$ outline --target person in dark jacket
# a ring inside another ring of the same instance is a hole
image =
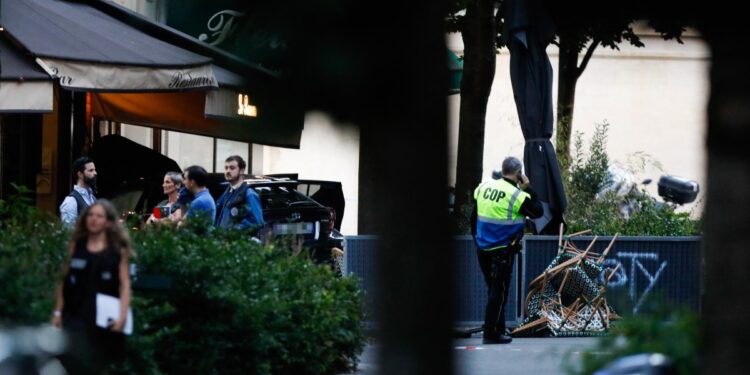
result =
[[[478,259],[488,290],[488,301],[486,306],[483,343],[488,344],[503,344],[512,342],[511,337],[505,334],[505,310],[515,255],[520,251],[526,217],[537,218],[543,214],[543,208],[535,193],[531,190],[528,178],[522,172],[522,162],[514,157],[508,157],[502,162],[501,178],[485,181],[476,188],[474,195],[477,205],[472,222],[478,251]]]
[[[217,212],[216,227],[232,228],[257,232],[264,224],[262,208],[260,198],[258,194],[244,182],[244,177],[246,164],[242,157],[235,155],[228,157],[225,161],[225,178],[230,185],[217,201]]]

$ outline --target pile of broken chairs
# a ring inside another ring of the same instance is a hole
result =
[[[512,335],[517,337],[542,336],[598,336],[607,332],[611,322],[619,318],[606,300],[607,285],[619,266],[613,269],[603,267],[604,260],[614,244],[618,236],[614,236],[604,251],[600,255],[591,251],[598,237],[594,238],[585,250],[578,249],[571,240],[575,237],[590,233],[590,229],[563,237],[561,226],[558,244],[558,253],[543,273],[533,280],[529,286],[529,292],[525,302],[526,318],[520,327],[513,331]]]

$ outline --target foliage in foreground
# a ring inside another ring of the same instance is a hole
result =
[[[337,278],[329,268],[317,265],[304,256],[295,256],[284,246],[261,246],[244,233],[218,230],[202,230],[199,223],[185,228],[161,226],[131,233],[137,255],[134,260],[141,276],[157,274],[170,279],[171,287],[167,290],[135,290],[133,304],[135,332],[129,339],[127,358],[125,362],[111,369],[110,373],[147,374],[176,373],[227,374],[328,374],[344,371],[355,366],[357,357],[364,345],[362,295],[355,279]],[[53,290],[65,257],[68,234],[54,217],[40,212],[23,199],[0,201],[0,280],[0,324],[7,325],[48,323],[53,304]]]
[[[625,356],[646,353],[660,353],[669,357],[677,369],[679,374],[686,375],[698,374],[700,370],[700,324],[698,315],[688,310],[677,310],[669,313],[663,310],[652,314],[631,316],[619,321],[612,329],[609,335],[599,338],[595,346],[583,352],[580,358],[580,366],[569,365],[579,359],[569,353],[566,369],[570,375],[585,375],[592,374],[614,360]]]
[[[52,216],[36,210],[30,206],[29,191],[22,187],[14,186],[18,192],[5,201],[0,199],[0,265],[0,326],[15,324],[32,324],[48,321],[54,305],[53,293],[56,280],[60,273],[60,268],[65,258],[65,244],[67,240],[67,233]]]

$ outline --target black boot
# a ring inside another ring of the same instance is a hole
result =
[[[483,336],[483,344],[507,344],[511,342],[512,338],[506,334],[504,326],[502,329],[485,329]]]
[[[487,336],[485,335],[483,339],[483,344],[507,344],[512,342],[512,338],[509,336],[505,335],[501,335]]]

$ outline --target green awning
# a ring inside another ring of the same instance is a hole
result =
[[[462,81],[463,61],[461,58],[451,51],[447,50],[448,57],[449,79],[450,78],[448,95],[451,95],[460,93],[461,81]]]

